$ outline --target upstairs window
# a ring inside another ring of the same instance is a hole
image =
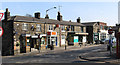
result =
[[[71,31],[74,31],[74,26],[71,26]]]
[[[102,24],[100,27],[101,31],[103,28]]]
[[[49,25],[49,30],[53,30],[53,26],[51,25]]]
[[[37,32],[41,32],[42,31],[41,28],[41,24],[36,24],[36,30]]]
[[[83,27],[81,27],[81,31],[83,34],[84,30],[83,32]]]
[[[22,26],[22,30],[28,30],[28,24],[27,23],[23,23]]]
[[[63,31],[65,31],[65,26],[62,26],[61,29]]]

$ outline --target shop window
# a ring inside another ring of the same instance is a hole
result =
[[[36,24],[36,30],[37,32],[41,32],[42,30],[41,29],[41,25],[40,24]]]
[[[45,40],[43,36],[41,39],[41,44],[45,44]]]
[[[106,39],[106,33],[102,33],[100,34],[101,40],[103,39]]]
[[[22,30],[28,30],[28,24],[27,23],[23,23],[22,26]]]
[[[49,25],[49,30],[53,30],[53,26],[51,25]]]

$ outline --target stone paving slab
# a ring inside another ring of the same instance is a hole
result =
[[[110,57],[110,52],[104,49],[98,51],[94,51],[90,53],[86,54],[81,55],[83,54],[81,54],[79,57],[79,58],[87,61],[91,61],[100,62],[111,63],[120,64],[120,59],[117,59],[116,56],[116,49],[114,48],[111,56]]]

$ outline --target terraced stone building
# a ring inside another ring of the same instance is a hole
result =
[[[45,18],[41,18],[40,16],[40,12],[36,12],[35,15],[35,17],[19,16],[10,16],[10,13],[7,8],[5,13],[5,17],[2,21],[2,25],[4,32],[2,38],[2,54],[3,56],[10,55],[15,55],[15,54],[31,52],[35,50],[42,50],[48,48],[52,45],[55,47],[67,46],[72,45],[79,45],[79,43],[85,44],[87,42],[86,38],[87,38],[88,33],[86,33],[86,26],[80,23],[80,19],[78,16],[77,22],[66,21],[62,20],[62,16],[59,11],[58,13],[57,20],[51,19],[49,19],[48,13]]]

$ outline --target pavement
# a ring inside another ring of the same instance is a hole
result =
[[[64,52],[73,50],[77,50],[82,49],[88,47],[98,46],[99,45],[94,45],[88,44],[85,46],[80,46],[82,47],[78,46],[67,46],[66,49],[67,47],[66,51],[64,46],[60,47],[54,47],[54,50],[50,50],[48,47],[48,49],[40,50],[40,53],[38,49],[38,51],[34,51],[30,52],[17,54],[13,56],[2,56],[2,58],[10,57],[14,57],[25,56],[30,56],[38,54],[43,55],[43,54],[52,53]]]
[[[107,49],[99,49],[90,53],[83,54],[79,55],[79,59],[83,61],[88,61],[95,62],[95,61],[99,63],[107,63],[120,64],[120,59],[117,59],[116,54],[116,48],[113,48],[112,50],[112,54],[110,56],[110,51],[107,51]]]

